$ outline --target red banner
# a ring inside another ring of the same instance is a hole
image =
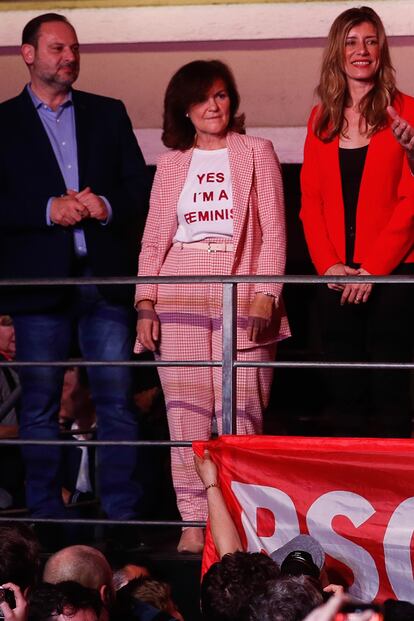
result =
[[[209,449],[212,458],[219,468],[219,480],[224,497],[241,536],[246,550],[272,552],[300,533],[309,534],[319,541],[326,553],[326,565],[331,582],[346,584],[353,595],[367,601],[394,598],[414,602],[413,550],[414,514],[414,444],[412,440],[376,439],[346,439],[256,436],[225,436],[213,441],[194,443],[194,451],[201,456],[205,447]],[[203,563],[205,569],[217,559],[214,546],[208,533]]]

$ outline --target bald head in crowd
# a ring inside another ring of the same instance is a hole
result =
[[[62,549],[50,557],[45,566],[43,576],[43,581],[54,584],[65,581],[75,581],[86,587],[95,589],[99,591],[104,604],[109,604],[113,601],[112,570],[108,562],[105,557],[100,551],[88,546],[80,545],[76,545]]]

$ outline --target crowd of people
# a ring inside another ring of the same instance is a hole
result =
[[[173,600],[169,585],[150,575],[146,567],[130,564],[113,571],[107,559],[99,550],[85,545],[76,545],[64,548],[49,557],[46,563],[42,566],[39,543],[31,529],[26,526],[7,523],[0,525],[0,609],[5,621],[26,621],[30,619],[38,621],[49,621],[53,619],[81,621],[103,621],[127,619],[139,621],[184,621],[182,616]]]
[[[165,92],[162,141],[169,150],[158,160],[142,242],[138,248],[149,192],[146,166],[125,108],[121,101],[72,89],[79,72],[79,44],[73,27],[64,16],[49,12],[32,19],[23,30],[21,52],[31,78],[20,95],[0,105],[0,278],[79,278],[79,285],[5,288],[0,301],[3,358],[40,363],[1,374],[2,398],[19,405],[0,420],[4,435],[17,433],[22,440],[58,440],[65,368],[46,364],[69,359],[75,337],[82,356],[100,363],[87,369],[97,439],[107,441],[139,440],[138,417],[133,398],[133,378],[128,363],[133,352],[152,351],[157,361],[219,361],[222,357],[222,295],[219,283],[141,283],[133,287],[82,283],[82,278],[134,276],[139,253],[138,276],[153,277],[244,275],[275,276],[284,274],[286,254],[285,209],[280,165],[271,141],[247,135],[235,79],[229,67],[219,60],[192,61],[176,71]],[[336,18],[329,33],[317,90],[319,101],[310,115],[301,176],[302,200],[301,218],[309,251],[317,273],[333,280],[318,287],[317,300],[323,353],[327,361],[411,362],[413,349],[411,322],[414,288],[409,285],[372,285],[370,276],[414,274],[414,99],[398,91],[385,32],[379,16],[369,7],[347,9]],[[307,549],[289,550],[308,554],[309,572],[283,573],[283,559],[245,553],[225,507],[210,459],[194,462],[190,447],[174,447],[171,452],[172,474],[178,509],[184,521],[204,521],[208,515],[220,560],[202,579],[202,610],[206,621],[329,620],[349,601],[338,589],[325,605],[321,574],[324,565]],[[0,602],[6,621],[77,617],[90,621],[129,616],[136,619],[180,619],[168,587],[147,576],[130,581],[127,570],[118,577],[116,597],[112,571],[103,554],[85,546],[66,547],[48,560],[39,585],[37,543],[26,529],[0,527],[0,583],[13,600]],[[325,386],[331,396],[329,417],[334,435],[365,436],[373,419],[378,437],[410,437],[412,410],[408,371],[369,370],[356,374],[335,369],[327,372]],[[171,441],[208,440],[214,421],[219,434],[222,430],[222,377],[218,366],[160,366],[158,370],[164,395]],[[237,289],[237,361],[268,363],[275,359],[277,343],[291,335],[279,282],[241,283]],[[143,496],[137,447],[108,445],[98,449],[99,494],[103,512],[111,521],[140,519]],[[62,447],[28,444],[22,448],[25,471],[25,501],[31,517],[67,519]],[[237,370],[237,433],[260,434],[272,381],[271,367],[247,366]],[[204,545],[204,530],[187,526],[178,543],[178,552],[202,552]],[[0,479],[0,504],[8,505],[7,483]],[[159,617],[144,617],[146,606],[154,606]],[[375,611],[362,611],[358,619],[374,619]],[[397,614],[390,605],[385,619],[397,619]],[[341,282],[343,276],[355,278],[351,284]],[[156,605],[146,597],[157,592]]]
[[[339,585],[330,584],[324,567],[325,555],[319,543],[309,535],[299,535],[269,555],[242,551],[240,545],[234,537],[234,528],[218,487],[212,486],[208,504],[214,540],[220,560],[210,566],[202,579],[200,607],[202,621],[347,621],[411,621],[414,617],[414,605],[408,602],[389,600],[381,604],[353,600]],[[24,525],[3,523],[0,527],[0,613],[6,621],[119,621],[185,621],[174,601],[170,585],[149,574],[148,567],[128,564],[114,571],[101,550],[85,545],[76,545],[63,548],[42,562],[39,543],[31,529]],[[203,459],[197,458],[196,466],[203,483],[218,474],[207,453]]]

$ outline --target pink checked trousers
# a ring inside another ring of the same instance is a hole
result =
[[[222,284],[164,284],[158,286],[156,310],[161,322],[160,359],[164,361],[173,360],[222,360]],[[212,422],[215,413],[219,434],[222,429],[222,401],[221,368],[172,367],[159,367],[158,370],[164,392],[171,440],[183,440],[210,439]],[[237,433],[242,434],[259,434],[262,430],[262,413],[268,402],[272,378],[272,368],[244,368],[237,371]],[[207,516],[206,493],[194,469],[192,448],[173,448],[171,452],[172,474],[179,512],[184,520],[204,520]],[[232,261],[232,252],[209,252],[202,250],[171,247],[159,275],[216,275],[229,274]],[[276,350],[276,343],[264,346],[257,346],[247,350],[238,351],[238,360],[248,361],[273,361]]]

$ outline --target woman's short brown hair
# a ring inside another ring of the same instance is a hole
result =
[[[166,147],[182,150],[188,149],[194,144],[195,129],[190,119],[186,115],[191,105],[204,101],[210,88],[216,80],[223,80],[230,99],[230,116],[228,130],[244,133],[244,115],[235,116],[241,102],[233,74],[226,64],[218,60],[197,60],[182,66],[172,77],[167,87],[164,102],[164,115],[162,141]]]

